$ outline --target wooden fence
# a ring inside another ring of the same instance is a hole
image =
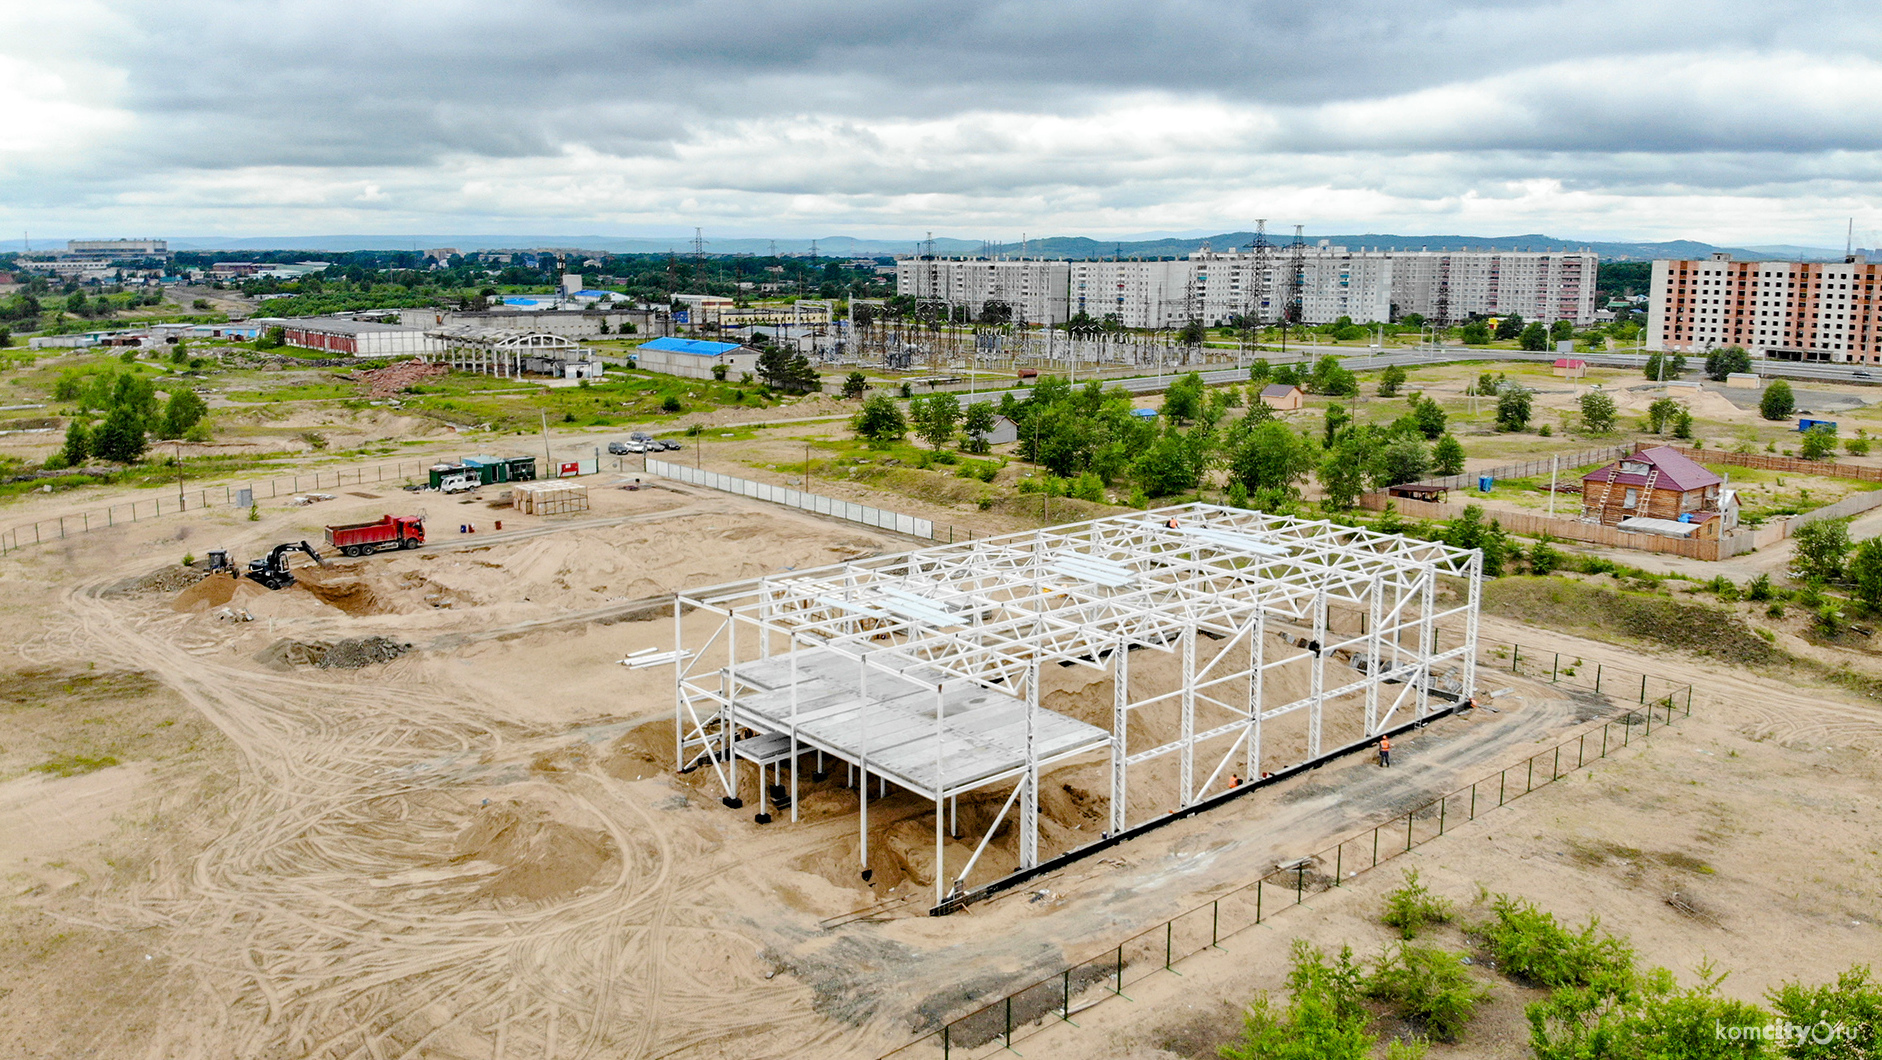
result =
[[[1457,475],[1432,478],[1421,480],[1414,485],[1440,487],[1448,489],[1468,489],[1476,486],[1479,476],[1488,476],[1498,480],[1517,479],[1546,474],[1551,471],[1553,459],[1555,468],[1562,472],[1589,465],[1611,461],[1635,452],[1641,446],[1622,444],[1613,446],[1561,454],[1555,457],[1528,461]]]
[[[1741,453],[1724,450],[1698,450],[1680,446],[1668,446],[1683,455],[1699,463],[1722,464],[1766,470],[1852,479],[1870,482],[1882,482],[1882,467],[1850,464],[1833,461],[1812,461],[1799,458],[1765,454]],[[1655,443],[1635,442],[1631,452],[1655,447]]]
[[[1684,539],[1625,532],[1609,527],[1574,520],[1497,510],[1485,510],[1485,516],[1494,520],[1510,533],[1528,537],[1548,537],[1600,545],[1675,555],[1699,560],[1714,561],[1748,550],[1751,546],[1748,535],[1736,535],[1725,541]],[[1408,519],[1445,520],[1461,517],[1466,505],[1417,501],[1406,498],[1394,498],[1382,493],[1368,493],[1360,498],[1360,506],[1373,511],[1382,510],[1387,501],[1394,503],[1399,514]]]

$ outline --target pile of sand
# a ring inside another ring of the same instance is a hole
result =
[[[242,606],[247,602],[269,597],[273,592],[256,582],[243,578],[233,578],[223,573],[204,577],[178,594],[172,601],[172,608],[179,612],[198,613],[229,605]]]
[[[165,567],[145,575],[125,580],[109,587],[103,595],[110,597],[143,595],[157,593],[170,593],[185,589],[200,581],[205,576],[200,569],[178,565]]]
[[[453,862],[482,861],[498,867],[485,881],[484,890],[492,896],[552,901],[580,890],[618,860],[619,853],[611,839],[602,831],[578,828],[552,819],[547,812],[515,801],[482,807],[453,843]]]

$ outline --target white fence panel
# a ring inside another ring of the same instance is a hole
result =
[[[873,527],[931,540],[935,540],[934,523],[929,520],[786,487],[777,486],[649,458],[645,464],[648,472],[681,481],[772,503],[776,503]]]

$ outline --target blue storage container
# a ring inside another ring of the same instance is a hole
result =
[[[1479,477],[1479,491],[1483,493],[1488,493],[1492,492],[1494,481],[1493,476],[1484,475]]]

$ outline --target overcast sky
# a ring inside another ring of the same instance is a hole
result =
[[[393,234],[406,232],[667,235],[698,225],[721,235],[918,237],[924,231],[969,238],[1247,229],[1257,217],[1318,232],[1466,233],[1839,245],[1852,214],[1859,234],[1882,230],[1882,20],[1875,0],[1558,1],[1042,0],[840,3],[829,0],[717,0],[710,2],[327,0],[5,0],[0,14],[0,236]]]

